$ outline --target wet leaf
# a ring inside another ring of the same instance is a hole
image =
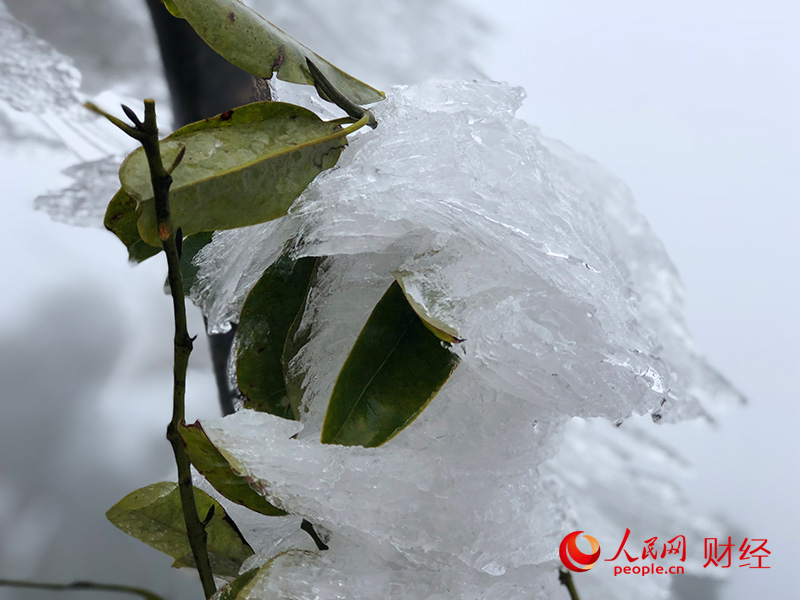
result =
[[[167,0],[179,13],[208,45],[234,65],[260,78],[269,79],[275,72],[280,80],[293,83],[314,85],[314,81],[307,65],[307,59],[311,59],[338,91],[357,104],[362,105],[380,101],[385,97],[383,93],[354,78],[331,64],[257,13],[237,0]]]
[[[258,102],[232,110],[212,118],[185,126],[161,141],[163,164],[170,165],[182,148],[186,148],[185,156],[172,175],[173,181],[170,191],[170,209],[174,227],[182,229],[184,237],[199,232],[236,228],[267,221],[284,216],[292,202],[320,172],[333,166],[347,143],[346,135],[366,124],[367,118],[347,128],[341,128],[342,120],[325,122],[312,112],[294,105],[276,102]],[[139,236],[148,244],[160,247],[150,175],[144,151],[140,147],[125,159],[120,169],[120,181],[125,192],[137,202]]]
[[[147,244],[142,240],[138,230],[138,215],[136,211],[136,201],[120,188],[111,201],[107,209],[104,220],[105,227],[116,235],[128,249],[129,260],[133,262],[141,262],[157,254],[162,249]]]
[[[175,559],[174,567],[194,567],[194,562],[187,536],[177,483],[160,482],[135,491],[124,498],[106,513],[107,518],[119,529]],[[213,508],[213,515],[206,527],[208,535],[208,549],[212,570],[216,575],[232,577],[237,576],[242,563],[254,552],[220,504],[201,490],[194,489],[198,512],[202,521]]]
[[[318,555],[309,551],[295,550],[287,550],[276,555],[260,566],[250,570],[240,576],[220,591],[217,600],[250,600],[254,598],[253,591],[257,588],[263,588],[270,575],[273,565],[280,560],[288,568],[301,568],[307,565],[307,561],[313,557]]]
[[[182,276],[184,293],[188,295],[197,278],[198,268],[192,261],[198,253],[203,248],[211,241],[213,232],[209,231],[190,235],[183,240],[180,261],[180,267]]]
[[[178,18],[182,18],[180,12],[177,7],[172,0],[162,0],[165,7],[173,16]]]
[[[287,392],[282,358],[287,336],[294,321],[304,304],[317,259],[312,257],[295,260],[286,253],[267,269],[248,295],[241,313],[237,334],[238,344],[236,366],[238,387],[245,397],[245,407],[289,419],[300,418],[292,406]]]
[[[407,283],[407,279],[410,273],[405,271],[397,271],[392,273],[395,279],[400,286],[409,304],[414,311],[420,318],[425,326],[440,339],[448,343],[459,343],[465,341],[457,335],[458,333],[455,328],[441,320],[431,314],[424,305],[416,301],[412,292]]]
[[[245,600],[249,597],[249,592],[252,587],[248,585],[261,571],[261,566],[247,571],[232,581],[217,593],[216,600]]]
[[[459,361],[425,325],[409,304],[399,284],[394,282],[375,307],[362,330],[337,378],[325,417],[321,439],[322,443],[372,447],[381,445],[396,435],[406,427],[423,411],[450,376]]]
[[[231,501],[268,516],[284,516],[286,512],[273,506],[255,490],[251,487],[246,479],[237,473],[223,455],[207,437],[200,423],[179,426],[179,434],[192,464],[209,482],[214,488]]]
[[[304,382],[306,373],[295,368],[291,363],[305,344],[309,341],[311,333],[310,324],[303,325],[303,318],[308,304],[310,292],[314,287],[317,276],[323,257],[317,257],[315,261],[313,271],[310,276],[306,296],[287,333],[281,359],[287,396],[295,414],[299,416],[304,392]]]

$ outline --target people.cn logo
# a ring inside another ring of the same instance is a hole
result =
[[[561,542],[559,550],[560,558],[565,567],[574,572],[583,572],[591,570],[599,558],[600,554],[600,546],[596,539],[590,535],[584,534],[583,537],[587,539],[591,545],[591,553],[587,554],[578,549],[576,540],[584,531],[576,531],[567,535]]]

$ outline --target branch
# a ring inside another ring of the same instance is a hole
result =
[[[567,588],[569,592],[571,600],[580,600],[579,596],[575,587],[572,577],[571,572],[561,569],[559,572],[559,582]]]
[[[84,581],[78,581],[68,584],[39,583],[33,582],[14,580],[0,579],[0,586],[20,588],[37,589],[56,591],[84,590],[101,591],[109,591],[137,595],[148,600],[164,600],[161,596],[141,588],[129,586],[110,584],[103,584]]]
[[[198,515],[193,489],[190,462],[178,433],[178,426],[185,423],[185,398],[186,374],[193,341],[188,332],[178,245],[169,210],[169,191],[172,181],[170,172],[179,165],[182,152],[168,170],[164,167],[160,151],[154,101],[149,99],[144,101],[145,115],[143,123],[135,120],[133,127],[105,113],[93,105],[86,105],[89,109],[103,115],[129,135],[140,142],[146,155],[151,176],[159,238],[167,258],[168,268],[168,278],[173,304],[175,326],[174,347],[173,406],[172,420],[167,428],[167,437],[172,447],[177,467],[179,490],[187,533],[195,563],[206,598],[210,598],[216,591],[207,549],[207,532]],[[133,112],[123,105],[124,112],[129,115]]]

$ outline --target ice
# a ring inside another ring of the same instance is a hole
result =
[[[627,188],[595,163],[513,117],[525,94],[520,89],[492,82],[437,81],[394,89],[375,109],[379,128],[355,137],[335,168],[319,176],[279,222],[221,234],[200,254],[200,281],[193,293],[216,329],[235,319],[247,292],[288,241],[295,256],[323,256],[300,329],[313,334],[288,368],[305,376],[302,424],[247,411],[204,425],[210,437],[273,503],[330,531],[329,552],[282,551],[251,597],[336,598],[557,598],[558,543],[567,532],[583,528],[604,541],[604,557],[611,557],[629,526],[632,552],[653,535],[662,543],[678,535],[687,536],[687,572],[703,572],[696,560],[704,536],[717,532],[713,523],[692,514],[676,480],[687,463],[647,434],[646,420],[677,419],[704,413],[708,399],[721,403],[738,396],[694,351],[683,320],[680,283],[665,251],[635,207]],[[397,272],[402,272],[407,290],[434,316],[454,328],[466,341],[456,346],[462,363],[427,410],[407,429],[383,447],[372,449],[320,445],[318,440],[327,402],[337,375],[366,318]],[[613,579],[608,569],[585,585],[587,598],[670,597],[670,578]],[[274,547],[259,552],[259,561],[278,554]]]
[[[8,104],[16,110],[36,112],[73,110],[80,103],[77,91],[80,85],[80,74],[71,61],[48,44],[35,36],[31,30],[14,19],[8,11],[4,3],[0,1],[0,77],[0,99]]]
[[[460,83],[449,81],[395,89],[388,99],[375,107],[379,128],[354,139],[335,169],[322,174],[294,204],[285,222],[220,235],[200,256],[200,277],[193,296],[206,311],[211,329],[220,329],[237,314],[246,294],[289,237],[297,230],[296,255],[326,256],[307,319],[314,335],[294,367],[308,366],[306,404],[310,410],[307,425],[316,432],[334,379],[368,312],[392,280],[392,272],[403,271],[418,300],[465,338],[461,370],[474,374],[470,395],[478,399],[497,395],[497,402],[525,408],[531,421],[570,416],[624,418],[635,412],[697,414],[701,397],[724,398],[735,395],[693,351],[680,314],[680,285],[671,262],[633,205],[627,188],[595,164],[513,117],[524,96],[520,89],[489,82]],[[457,378],[447,387],[460,395]]]
[[[64,174],[74,179],[74,184],[57,192],[49,192],[34,199],[34,208],[47,212],[53,220],[73,225],[84,226],[102,227],[107,205],[119,188],[118,171],[124,156],[114,155],[103,159],[76,164],[65,170]]]

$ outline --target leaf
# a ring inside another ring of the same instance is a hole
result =
[[[182,276],[184,293],[188,295],[197,278],[198,267],[192,262],[197,254],[211,241],[213,232],[209,231],[190,235],[183,240],[180,261],[180,267]]]
[[[282,366],[287,396],[294,413],[299,415],[304,393],[305,372],[299,372],[291,367],[292,362],[304,345],[310,340],[311,332],[309,325],[301,329],[305,312],[308,305],[310,292],[314,287],[323,257],[317,257],[314,267],[309,279],[308,289],[302,304],[295,317],[287,333],[281,357]]]
[[[306,561],[318,555],[309,551],[297,550],[286,550],[276,555],[260,566],[246,572],[233,581],[220,591],[216,600],[249,600],[253,597],[252,593],[256,587],[262,588],[269,577],[276,561],[287,562],[287,568],[307,566]]]
[[[183,17],[209,46],[234,65],[260,78],[270,79],[275,72],[279,79],[287,82],[314,85],[314,79],[308,69],[307,60],[311,59],[329,81],[344,95],[357,104],[362,105],[380,101],[385,97],[383,93],[356,79],[334,66],[238,0],[169,0]]]
[[[182,18],[180,12],[177,7],[172,0],[162,0],[165,7],[173,16],[178,18]]]
[[[187,535],[177,483],[159,482],[133,492],[124,498],[106,513],[107,518],[119,529],[175,559],[174,567],[193,567],[194,563]],[[213,514],[206,528],[208,535],[208,551],[214,575],[236,577],[242,564],[254,552],[219,503],[202,491],[194,488],[198,512],[202,521],[213,508]]]
[[[139,217],[136,211],[136,201],[121,188],[109,203],[104,220],[105,227],[116,235],[128,249],[129,260],[133,262],[141,262],[157,254],[162,249],[147,244],[142,240],[138,230],[137,222]]]
[[[293,409],[287,392],[282,357],[287,336],[295,318],[303,307],[317,260],[314,256],[295,260],[285,253],[267,269],[249,294],[243,306],[237,331],[238,347],[236,361],[237,380],[239,389],[245,396],[245,407],[289,419],[298,419],[299,415]]]
[[[346,135],[366,124],[368,117],[348,128],[341,128],[342,120],[325,122],[312,112],[294,105],[276,102],[258,102],[234,109],[212,118],[185,126],[164,139],[160,145],[164,164],[171,164],[181,149],[187,147],[184,158],[172,174],[173,181],[170,191],[170,210],[174,227],[182,229],[184,236],[204,231],[231,229],[268,221],[283,216],[295,199],[320,172],[333,166],[347,143]],[[143,149],[139,148],[127,157],[120,168],[120,181],[125,192],[137,202],[139,236],[148,244],[160,247],[150,173]]]
[[[206,435],[200,423],[196,422],[192,425],[179,425],[179,434],[192,464],[209,482],[218,491],[226,498],[259,513],[270,516],[284,516],[286,512],[273,506],[255,490],[251,487],[246,479],[237,473],[226,459]]]
[[[249,570],[242,574],[232,581],[217,593],[216,600],[246,600],[249,594],[251,581],[261,572],[261,567],[257,567]]]
[[[459,361],[423,323],[408,303],[399,284],[395,280],[375,307],[361,332],[337,378],[324,421],[321,439],[322,443],[371,447],[379,446],[393,437],[406,427],[423,411],[452,373]]]
[[[409,304],[414,311],[420,318],[425,326],[441,340],[450,343],[459,343],[465,340],[460,338],[455,328],[442,321],[429,313],[425,306],[415,300],[409,289],[405,280],[411,273],[404,271],[397,271],[392,273],[395,279],[400,286]]]

